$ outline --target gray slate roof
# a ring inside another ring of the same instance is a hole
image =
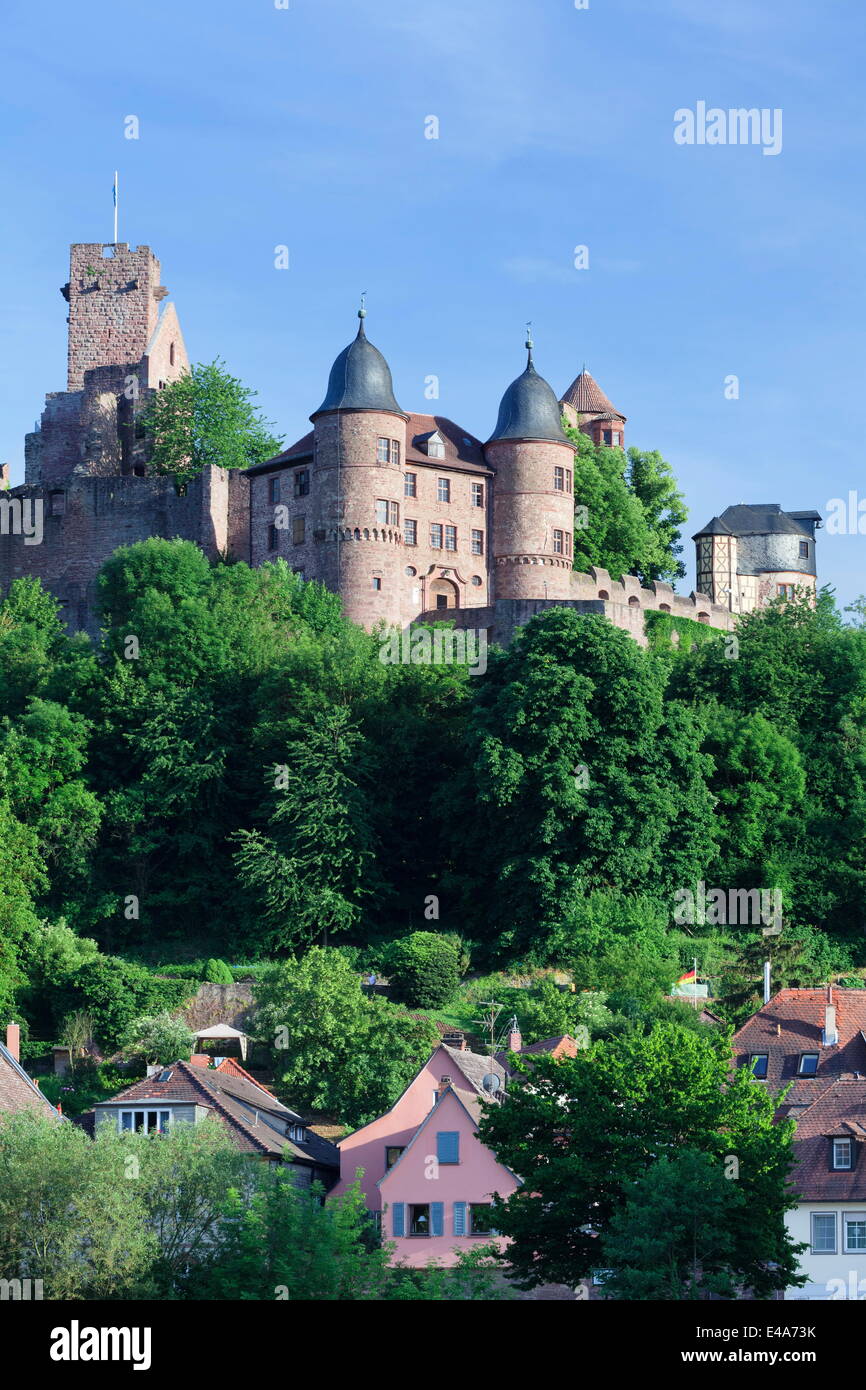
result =
[[[384,355],[367,340],[362,316],[356,339],[339,354],[331,369],[325,399],[310,418],[314,420],[322,412],[336,410],[379,410],[404,414],[394,396],[391,373]]]
[[[487,443],[505,439],[535,439],[569,443],[561,425],[561,408],[554,392],[547,382],[536,373],[530,350],[527,367],[520,377],[511,383],[502,398],[496,426]]]
[[[718,517],[714,517],[707,527],[697,533],[693,539],[703,535],[731,533],[737,536],[783,534],[796,534],[808,538],[812,538],[812,532],[803,527],[796,517],[809,517],[812,513],[789,513],[782,511],[780,504],[737,504],[729,507]]]

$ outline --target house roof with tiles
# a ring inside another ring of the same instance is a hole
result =
[[[148,1103],[158,1102],[194,1104],[208,1109],[225,1124],[240,1149],[267,1157],[280,1158],[286,1149],[292,1161],[339,1168],[339,1157],[335,1146],[310,1130],[300,1115],[285,1106],[241,1068],[222,1070],[179,1061],[135,1083],[109,1100],[96,1105],[96,1111],[130,1105],[135,1102]],[[307,1137],[302,1141],[290,1140],[289,1129],[293,1124],[302,1127]]]
[[[589,372],[583,369],[568,388],[561,399],[561,403],[570,405],[580,414],[625,422],[627,417],[620,413],[599,386]]]
[[[799,1115],[794,1140],[795,1165],[791,1181],[804,1201],[866,1201],[866,1078],[840,1078],[830,1083],[819,1097]],[[850,1139],[852,1165],[850,1169],[836,1169],[832,1167],[833,1139]]]
[[[732,1036],[735,1066],[751,1066],[751,1057],[767,1055],[766,1085],[773,1094],[791,1085],[791,1090],[780,1108],[782,1114],[796,1113],[816,1100],[830,1084],[842,1077],[866,1077],[866,990],[847,989],[829,986],[781,989]],[[813,1074],[803,1074],[802,1057],[817,1054],[817,1063]],[[832,1026],[828,1033],[826,1028],[828,1021]]]

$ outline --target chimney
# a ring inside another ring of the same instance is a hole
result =
[[[439,1097],[441,1098],[446,1092],[452,1088],[452,1078],[449,1076],[444,1076],[440,1078],[440,1084],[438,1090]]]
[[[763,977],[763,1003],[766,1004],[769,1002],[771,995],[771,964],[768,959],[764,964]]]
[[[824,1016],[824,1023],[822,1039],[822,1046],[833,1046],[838,1044],[838,1034],[836,1024],[836,1010],[833,1001],[833,994],[832,985],[828,985]]]
[[[16,1061],[20,1061],[20,1026],[11,1021],[7,1026],[6,1035],[6,1045],[7,1049],[11,1055]]]
[[[522,1049],[522,1037],[516,1016],[513,1016],[509,1026],[508,1042],[507,1047],[509,1052],[520,1052]]]

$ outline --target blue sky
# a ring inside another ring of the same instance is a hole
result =
[[[504,388],[522,368],[525,320],[532,319],[538,368],[560,393],[584,363],[628,419],[628,442],[659,449],[672,464],[691,508],[688,536],[730,503],[779,501],[786,508],[818,508],[856,488],[866,499],[863,277],[866,139],[862,109],[866,11],[853,0],[595,0],[583,11],[570,0],[302,0],[234,0],[129,6],[81,0],[74,6],[7,0],[3,89],[2,322],[0,326],[0,455],[23,477],[23,435],[40,413],[45,392],[65,388],[65,306],[57,288],[68,278],[68,242],[112,239],[112,170],[121,176],[120,240],[155,248],[195,361],[218,357],[260,393],[260,403],[290,441],[301,435],[324,392],[330,362],[355,332],[358,294],[368,291],[368,334],[388,358],[402,407],[423,410],[425,377],[440,377],[438,409],[486,439]],[[783,150],[767,157],[758,146],[679,146],[673,141],[674,112],[706,106],[782,109]],[[832,536],[819,532],[819,574],[844,604],[866,589],[863,536]],[[290,269],[274,269],[274,247],[289,246]],[[589,247],[589,270],[573,268],[576,245]],[[123,138],[127,115],[140,119],[140,139]],[[725,399],[725,377],[739,377],[739,400]],[[439,117],[439,140],[423,138],[429,115]]]

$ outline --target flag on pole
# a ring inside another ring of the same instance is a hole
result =
[[[677,985],[687,982],[697,980],[697,974],[696,969],[693,968],[678,978],[676,982]]]

